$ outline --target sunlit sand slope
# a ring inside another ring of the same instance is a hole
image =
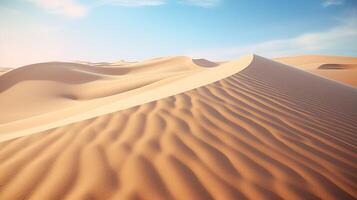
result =
[[[357,198],[357,114],[357,93],[356,89],[311,74],[297,69],[256,56],[250,66],[241,72],[217,82],[186,92],[139,106],[28,136],[0,143],[0,199],[156,199],[204,199],[341,199],[345,200]]]
[[[295,57],[289,57],[274,59],[280,62],[300,68],[315,74],[323,76],[327,78],[341,82],[352,86],[357,87],[357,57],[350,57],[328,56],[297,56]]]

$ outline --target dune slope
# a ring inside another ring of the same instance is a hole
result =
[[[0,143],[0,199],[174,199],[357,199],[357,153],[356,149],[357,117],[357,93],[355,89],[255,55],[251,65],[242,71],[222,80],[179,94],[124,110],[12,140]]]

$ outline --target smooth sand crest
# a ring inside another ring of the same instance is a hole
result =
[[[248,67],[241,71],[221,80],[172,96],[124,110],[49,130],[36,134],[0,143],[0,199],[184,199],[357,199],[357,158],[356,154],[357,112],[357,89],[257,56],[255,56]]]
[[[357,87],[357,57],[328,56],[307,55],[309,56],[299,56],[279,58],[275,59],[276,61],[291,65],[315,74],[343,83],[356,87]]]

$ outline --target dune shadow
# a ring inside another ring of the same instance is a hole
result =
[[[319,67],[318,68],[318,69],[325,70],[342,70],[357,69],[357,64],[324,64]]]
[[[199,66],[204,67],[210,68],[211,67],[216,67],[220,65],[216,63],[205,59],[192,59],[193,63]]]

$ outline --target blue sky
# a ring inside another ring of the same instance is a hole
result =
[[[65,61],[78,60],[94,61],[139,60],[155,57],[174,55],[185,55],[193,57],[201,57],[213,60],[226,60],[237,59],[244,55],[254,53],[268,57],[276,57],[306,54],[328,54],[357,56],[357,0],[352,0],[201,0],[0,0],[0,67],[16,67],[32,63],[59,60]]]

